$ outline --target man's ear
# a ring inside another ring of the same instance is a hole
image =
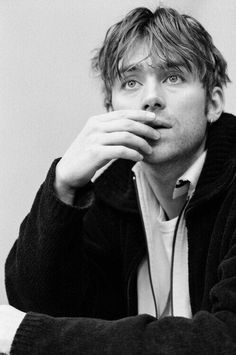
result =
[[[218,119],[222,113],[224,108],[224,95],[223,91],[219,86],[218,88],[217,86],[213,88],[210,98],[208,98],[207,109],[207,121],[210,123],[212,123],[218,120]]]

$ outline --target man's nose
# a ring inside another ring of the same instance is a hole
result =
[[[162,110],[165,106],[165,102],[164,97],[161,86],[160,85],[156,83],[153,83],[149,85],[144,92],[143,96],[142,109],[148,111],[155,111]]]

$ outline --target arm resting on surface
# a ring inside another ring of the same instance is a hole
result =
[[[226,325],[217,318],[206,312],[198,312],[192,320],[179,317],[168,317],[158,320],[148,315],[141,315],[122,319],[115,321],[106,321],[98,319],[84,318],[55,318],[48,316],[35,313],[28,313],[24,319],[16,334],[12,347],[11,355],[31,355],[42,354],[53,355],[58,354],[113,355],[120,354],[125,355],[138,354],[175,355],[179,354],[184,355],[206,355],[213,354],[218,355],[223,354],[232,355],[236,353],[236,344],[228,334]],[[236,327],[235,315],[230,315],[226,311],[227,315],[222,313],[221,317],[230,317],[232,322],[231,325]]]

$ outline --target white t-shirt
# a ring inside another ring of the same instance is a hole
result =
[[[164,212],[158,201],[158,190],[152,176],[146,166],[141,161],[132,168],[135,174],[140,204],[147,240],[148,255],[139,266],[137,283],[138,287],[138,314],[146,313],[160,318],[166,316],[171,315],[170,291],[171,287],[171,266],[173,238],[176,224],[178,217],[166,221]],[[188,246],[187,231],[183,214],[179,223],[174,252],[173,277],[172,291],[173,293],[173,305],[172,305],[174,316],[192,317],[189,292],[188,271]],[[176,198],[184,194],[191,197],[194,191],[206,157],[205,151],[178,180],[173,193],[173,198]],[[157,315],[155,309],[154,296],[157,308]],[[148,260],[150,264],[150,274],[149,272]],[[188,183],[182,184],[183,181]]]

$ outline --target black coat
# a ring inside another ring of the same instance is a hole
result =
[[[68,206],[58,200],[53,191],[56,160],[52,166],[44,183],[39,190],[30,213],[23,222],[20,231],[20,235],[9,255],[6,264],[6,287],[10,304],[24,311],[29,312],[17,332],[12,349],[12,354],[154,354],[158,355],[185,354],[236,354],[236,152],[236,118],[228,114],[224,114],[210,129],[207,144],[208,151],[205,163],[194,194],[186,210],[185,216],[188,233],[189,257],[189,276],[190,298],[193,318],[167,317],[159,320],[149,315],[137,315],[137,268],[146,252],[145,238],[132,179],[131,162],[119,160],[112,164],[94,184],[90,183],[78,192],[76,199],[76,207]],[[33,312],[45,313],[51,316],[41,315]]]

